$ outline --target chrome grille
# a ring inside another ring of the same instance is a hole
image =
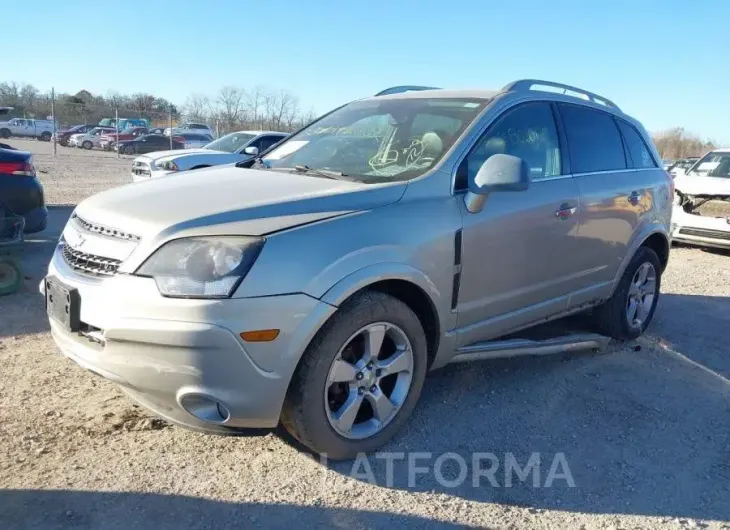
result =
[[[80,227],[86,231],[110,237],[132,241],[138,241],[141,239],[137,236],[123,231],[107,227],[94,223],[88,222],[77,215],[73,214],[73,218]]]
[[[63,244],[63,256],[66,263],[75,270],[87,274],[95,276],[111,276],[115,275],[121,263],[120,260],[102,257],[86,253],[73,249],[66,244]]]
[[[134,175],[147,176],[147,177],[151,176],[151,168],[149,164],[142,162],[135,161],[133,164],[132,172]]]

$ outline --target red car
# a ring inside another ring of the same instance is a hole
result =
[[[133,140],[141,136],[149,134],[149,130],[145,127],[134,127],[123,130],[118,133],[115,132],[102,135],[100,139],[100,146],[105,150],[112,150],[116,142]]]

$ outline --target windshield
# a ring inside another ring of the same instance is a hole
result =
[[[693,166],[690,173],[705,176],[724,178],[730,178],[730,152],[716,152],[712,153],[708,153]]]
[[[273,169],[300,166],[338,172],[365,182],[377,182],[412,179],[421,175],[434,166],[484,107],[486,100],[477,99],[423,98],[374,99],[352,103],[337,110],[288,139],[263,159],[264,164]]]
[[[224,136],[204,146],[206,149],[217,150],[232,153],[239,150],[243,146],[256,136],[255,135],[246,133],[235,132]]]

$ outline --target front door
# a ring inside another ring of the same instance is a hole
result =
[[[456,309],[458,313],[458,346],[499,336],[511,330],[565,310],[577,269],[573,264],[576,232],[578,227],[580,199],[577,183],[571,176],[563,174],[561,151],[552,107],[549,103],[531,102],[514,107],[503,113],[477,142],[459,168],[459,176],[465,186],[473,178],[483,162],[493,154],[504,153],[521,157],[529,164],[532,183],[526,192],[495,192],[489,195],[482,211],[470,214],[461,200],[463,225],[461,281]]]

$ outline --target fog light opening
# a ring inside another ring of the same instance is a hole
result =
[[[201,421],[218,424],[223,424],[230,419],[230,411],[226,406],[210,396],[198,394],[188,394],[181,397],[180,403],[184,410]]]

